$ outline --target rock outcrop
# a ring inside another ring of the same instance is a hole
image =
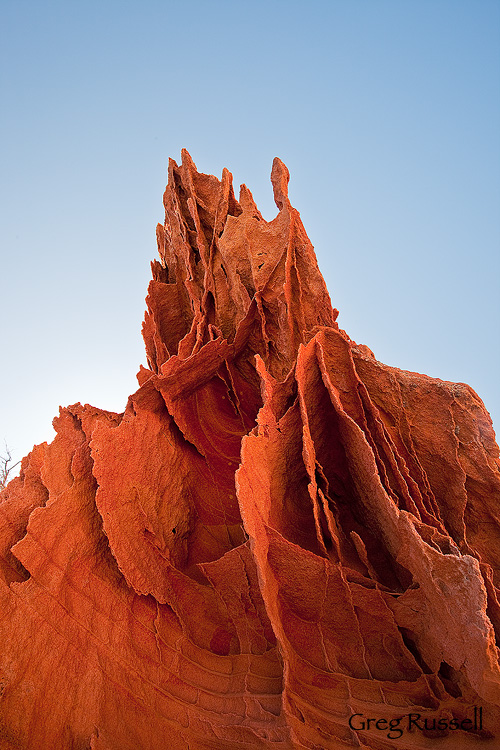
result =
[[[472,388],[385,366],[340,330],[311,245],[287,194],[288,171],[277,158],[271,174],[278,214],[272,222],[264,221],[245,185],[236,201],[227,169],[220,179],[198,173],[186,151],[181,166],[170,161],[164,224],[158,227],[159,262],[154,260],[143,329],[148,365],[138,373],[139,386],[121,415],[78,404],[60,410],[54,442],[35,447],[0,499],[0,750],[267,750],[364,748],[370,750],[494,747],[500,740],[500,673],[497,640],[500,636],[500,467],[491,419]]]

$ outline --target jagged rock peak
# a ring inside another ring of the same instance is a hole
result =
[[[276,376],[283,377],[292,366],[300,344],[308,341],[317,326],[334,325],[334,316],[326,286],[318,268],[313,248],[304,230],[299,214],[291,205],[287,197],[288,171],[279,158],[273,161],[272,180],[279,214],[270,222],[266,222],[258,211],[248,188],[241,186],[239,203],[234,196],[231,173],[225,169],[220,182],[215,176],[199,174],[188,152],[183,150],[181,167],[170,159],[168,185],[164,194],[165,222],[157,229],[158,247],[161,263],[153,263],[153,281],[150,287],[144,331],[149,366],[156,373],[173,354],[186,357],[210,340],[222,337],[237,348],[250,347],[253,354],[259,354]]]

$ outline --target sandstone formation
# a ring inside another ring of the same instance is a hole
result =
[[[500,636],[500,467],[490,417],[472,388],[385,366],[340,330],[311,245],[287,193],[288,171],[277,158],[271,174],[278,214],[272,222],[264,221],[245,185],[237,201],[227,169],[220,179],[199,173],[186,151],[179,166],[171,160],[165,199],[165,224],[158,227],[159,262],[154,260],[143,329],[148,365],[138,373],[139,386],[121,415],[78,404],[60,410],[54,442],[35,447],[0,498],[0,750],[312,750],[500,747],[500,673],[497,640]]]

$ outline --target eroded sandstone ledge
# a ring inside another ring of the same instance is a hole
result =
[[[265,222],[245,185],[236,201],[227,169],[220,179],[199,173],[185,151],[180,166],[171,160],[165,197],[165,224],[158,227],[159,262],[154,260],[143,331],[149,367],[138,374],[140,386],[121,415],[78,404],[60,410],[54,442],[35,447],[0,499],[0,750],[201,750],[453,748],[494,747],[500,722],[500,677],[497,639],[500,633],[500,478],[498,452],[489,415],[472,388],[385,366],[338,328],[328,293],[298,213],[289,203],[287,168],[276,158],[271,175],[279,215]],[[374,724],[358,730],[366,717],[388,722],[410,714],[442,719],[448,728],[432,732],[412,727],[398,738]],[[481,708],[482,727],[466,721]]]

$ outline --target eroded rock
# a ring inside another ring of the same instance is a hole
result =
[[[138,374],[139,386],[121,415],[78,404],[61,410],[53,443],[37,446],[23,462],[21,474],[2,492],[0,506],[0,750],[215,750],[382,748],[451,748],[494,747],[500,722],[500,674],[497,641],[500,634],[500,464],[490,417],[471,388],[384,366],[340,329],[310,242],[287,194],[288,170],[276,159],[271,174],[278,214],[272,222],[264,221],[245,185],[237,202],[227,169],[220,179],[199,173],[185,151],[180,166],[171,160],[164,202],[166,215],[157,232],[160,262],[154,260],[143,329],[148,365]]]

